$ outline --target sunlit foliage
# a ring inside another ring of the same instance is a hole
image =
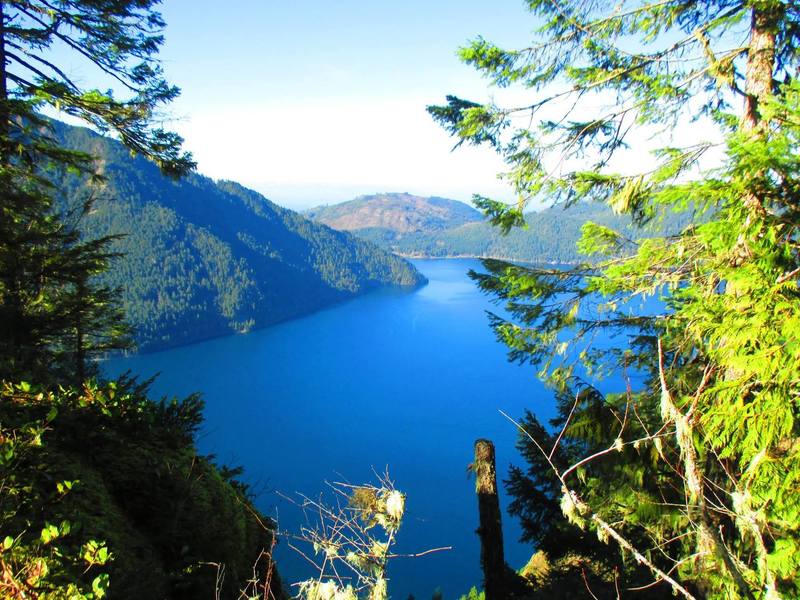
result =
[[[798,144],[800,133],[800,85],[796,79],[800,14],[795,2],[692,1],[603,3],[532,0],[527,4],[542,25],[531,47],[508,51],[479,38],[460,55],[498,86],[524,86],[531,97],[522,108],[472,104],[454,97],[429,112],[461,141],[492,144],[510,165],[507,177],[520,195],[516,207],[481,198],[477,203],[504,229],[518,224],[527,201],[538,196],[563,204],[598,200],[642,224],[656,223],[669,211],[695,211],[697,219],[678,234],[629,241],[618,231],[596,225],[585,226],[580,250],[602,261],[565,271],[521,268],[492,261],[489,276],[476,276],[480,286],[504,302],[513,319],[494,317],[493,326],[515,360],[534,363],[560,396],[555,435],[528,417],[522,443],[534,470],[511,473],[517,512],[526,518],[528,537],[540,544],[561,527],[542,519],[558,500],[570,521],[613,543],[632,542],[654,577],[686,597],[796,598],[800,563],[800,444],[798,440],[800,361],[800,298],[798,294]],[[601,395],[586,382],[609,372],[644,382]],[[641,155],[651,134],[660,143],[651,164],[638,170],[626,146]],[[695,116],[715,126],[721,137],[706,141],[693,135]],[[620,334],[615,349],[593,343],[600,332]]]

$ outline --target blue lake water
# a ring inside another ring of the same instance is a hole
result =
[[[521,462],[515,450],[516,430],[498,411],[517,417],[528,407],[545,419],[552,415],[552,397],[535,378],[535,368],[508,364],[504,347],[495,340],[484,311],[497,310],[467,277],[468,268],[480,269],[480,262],[471,260],[414,260],[431,283],[413,292],[381,290],[309,316],[245,335],[227,337],[158,353],[111,360],[103,365],[107,376],[130,370],[145,377],[161,372],[153,387],[154,396],[183,396],[199,390],[206,401],[206,421],[197,443],[202,453],[215,453],[220,463],[245,467],[245,480],[253,485],[260,509],[278,520],[281,531],[298,532],[303,515],[280,495],[296,496],[297,491],[316,498],[326,487],[325,481],[376,482],[375,473],[388,471],[397,488],[407,493],[407,513],[398,537],[397,553],[413,553],[448,545],[454,549],[417,558],[396,558],[390,569],[390,596],[403,600],[411,593],[423,600],[440,586],[446,599],[456,598],[481,581],[474,481],[466,476],[476,438],[491,438],[496,444],[499,477],[505,476],[509,462]],[[288,583],[315,575],[307,563],[282,540],[278,549],[279,568]],[[533,549],[518,542],[519,528],[515,520],[504,514],[507,561],[517,569],[527,562]]]

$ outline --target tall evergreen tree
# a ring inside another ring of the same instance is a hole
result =
[[[800,295],[798,291],[800,83],[797,79],[800,6],[782,0],[683,0],[622,2],[613,7],[592,1],[529,0],[528,7],[542,22],[538,39],[528,48],[508,51],[479,38],[460,54],[498,86],[522,85],[532,92],[531,101],[521,108],[482,105],[455,97],[428,111],[462,142],[493,145],[506,161],[520,202],[514,207],[480,196],[475,201],[504,229],[519,224],[528,201],[543,197],[566,205],[585,200],[601,201],[641,223],[656,223],[665,212],[691,210],[703,217],[677,235],[631,240],[611,228],[587,224],[580,245],[583,251],[605,259],[561,272],[488,262],[489,276],[476,276],[481,287],[504,301],[513,318],[493,317],[495,332],[511,348],[511,359],[534,362],[562,397],[557,435],[548,439],[533,418],[523,447],[536,454],[535,472],[512,472],[517,510],[531,519],[528,532],[537,543],[553,529],[529,500],[537,494],[560,505],[568,519],[618,544],[684,597],[733,598],[787,598],[800,596]],[[602,396],[585,393],[587,377],[611,371],[644,374],[645,384]],[[619,157],[632,141],[632,131],[653,134],[666,144],[653,152],[653,164],[636,171]],[[689,124],[696,117],[708,118],[724,136],[724,142],[698,140]],[[600,329],[628,334],[629,348],[603,349],[591,343]],[[644,315],[634,303],[649,296],[659,296],[664,308]],[[542,466],[556,478],[554,485],[540,481]],[[722,147],[725,156],[714,161],[713,149]]]
[[[52,173],[65,169],[89,177],[96,177],[91,156],[61,148],[50,131],[49,122],[38,114],[46,105],[87,122],[96,129],[119,138],[132,151],[154,160],[165,174],[178,177],[194,167],[191,156],[181,151],[181,137],[153,125],[159,106],[175,98],[179,89],[166,83],[155,57],[163,40],[163,20],[153,9],[157,0],[28,0],[0,2],[0,191],[2,195],[0,235],[0,377],[41,377],[47,373],[82,380],[86,375],[87,357],[92,353],[126,344],[113,291],[94,282],[93,276],[105,269],[111,256],[107,248],[111,238],[83,241],[75,224],[54,213]],[[119,92],[81,88],[57,62],[58,52],[69,52],[114,85]],[[89,202],[77,208],[78,215],[89,210]]]
[[[77,208],[78,214],[71,217],[53,212],[51,198],[34,184],[25,189],[14,189],[21,182],[18,177],[7,189],[29,203],[14,210],[9,208],[11,204],[6,194],[0,226],[0,293],[0,379],[20,379],[43,382],[52,380],[79,385],[95,371],[87,361],[93,353],[129,347],[128,330],[114,290],[95,281],[94,277],[105,270],[113,256],[107,248],[113,237],[82,241],[78,227],[80,218],[91,202]]]

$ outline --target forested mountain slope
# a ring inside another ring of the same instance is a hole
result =
[[[308,217],[336,228],[346,230],[398,254],[419,257],[485,257],[530,262],[553,262],[568,263],[586,259],[577,252],[576,244],[581,234],[581,227],[588,221],[626,232],[633,238],[648,236],[647,230],[634,230],[628,217],[616,215],[605,205],[581,203],[567,208],[553,207],[526,215],[527,229],[516,228],[504,235],[484,219],[480,212],[459,201],[436,198],[422,198],[405,194],[380,194],[372,196],[365,196],[340,204],[312,209],[303,213]],[[659,228],[677,232],[688,221],[688,215],[673,215]],[[403,224],[414,223],[415,227],[397,226],[401,218],[387,218],[387,214],[404,216]],[[437,207],[442,214],[435,220],[429,217]]]
[[[65,146],[97,155],[104,182],[97,184],[66,174],[56,178],[65,211],[93,196],[93,209],[78,225],[87,238],[124,234],[112,247],[122,255],[102,277],[122,290],[123,305],[141,350],[152,350],[259,327],[303,314],[384,285],[416,286],[425,280],[409,263],[353,236],[310,221],[233,182],[216,182],[197,174],[176,182],[161,175],[156,167],[144,159],[132,157],[120,144],[87,130],[56,123],[57,134]]]

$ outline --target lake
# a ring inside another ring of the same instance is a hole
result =
[[[152,354],[110,360],[103,365],[107,376],[130,370],[146,378],[160,371],[152,396],[184,396],[199,390],[204,395],[206,421],[197,443],[202,453],[215,454],[220,463],[245,467],[244,480],[252,485],[261,511],[277,519],[281,532],[296,533],[303,522],[302,513],[282,496],[296,497],[298,492],[317,499],[328,481],[345,481],[354,484],[376,482],[376,474],[387,471],[398,489],[407,494],[407,510],[395,550],[400,553],[415,553],[448,545],[454,549],[415,558],[395,558],[390,569],[390,593],[394,599],[428,599],[439,586],[448,600],[481,583],[474,480],[467,475],[476,438],[489,438],[496,443],[499,478],[505,477],[510,462],[522,463],[514,448],[518,433],[500,411],[519,418],[527,407],[546,419],[553,414],[551,394],[535,379],[535,368],[507,363],[505,348],[493,338],[485,311],[497,309],[466,276],[469,269],[481,269],[479,260],[413,260],[431,282],[417,291],[380,290],[320,312],[245,335],[232,336]],[[314,576],[307,562],[282,540],[277,551],[278,568],[287,583]],[[504,513],[506,558],[517,569],[528,561],[533,549],[518,542],[519,525]]]

